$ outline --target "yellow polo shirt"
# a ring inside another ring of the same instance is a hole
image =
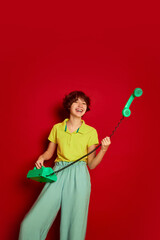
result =
[[[76,132],[70,133],[67,128],[67,124],[65,123],[70,119],[66,119],[61,123],[55,124],[52,129],[49,135],[48,139],[56,144],[57,144],[57,157],[55,161],[55,162],[64,161],[71,162],[69,161],[74,161],[86,154],[88,153],[88,147],[99,144],[98,137],[96,129],[86,124],[85,124],[84,120],[82,120],[82,124],[80,128],[75,131]],[[87,162],[87,156],[80,161],[84,161]]]

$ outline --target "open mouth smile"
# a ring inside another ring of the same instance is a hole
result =
[[[75,109],[77,113],[78,112],[82,113],[84,111],[81,109]]]

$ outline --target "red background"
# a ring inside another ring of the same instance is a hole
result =
[[[63,96],[73,90],[81,90],[91,97],[92,101],[91,111],[86,114],[84,121],[97,129],[100,141],[104,136],[109,136],[122,116],[121,112],[134,89],[138,86],[144,90],[142,97],[135,99],[131,106],[132,113],[129,118],[125,118],[113,137],[111,145],[102,162],[96,169],[91,171],[92,189],[88,220],[86,239],[131,240],[160,240],[159,219],[160,215],[159,168],[159,100],[160,32],[159,5],[154,1],[148,2],[136,1],[132,2],[124,1],[114,1],[107,3],[103,1],[94,2],[84,1],[77,2],[66,1],[57,3],[40,1],[19,1],[5,2],[0,6],[0,28],[1,36],[0,40],[1,118],[1,165],[2,169],[1,182],[2,193],[1,198],[1,231],[0,238],[4,240],[18,239],[19,226],[21,221],[36,199],[42,188],[43,184],[27,180],[26,175],[29,169],[32,169],[37,158],[46,148],[48,143],[47,138],[53,124],[63,120],[61,105]],[[59,215],[48,235],[47,240],[58,239],[59,231]],[[53,165],[53,159],[48,164]]]

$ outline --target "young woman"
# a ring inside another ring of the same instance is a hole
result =
[[[44,240],[60,208],[61,208],[60,239],[63,240],[84,240],[86,231],[89,201],[91,188],[89,172],[88,173],[87,164],[90,169],[94,169],[101,161],[111,143],[110,138],[108,136],[101,141],[102,145],[98,155],[94,152],[72,166],[65,169],[57,174],[57,181],[52,183],[46,183],[41,193],[32,208],[22,222],[20,230],[19,240]],[[57,156],[54,169],[55,171],[69,164],[82,156],[95,149],[96,145],[99,143],[97,132],[94,128],[86,124],[82,118],[85,113],[90,110],[90,98],[80,91],[73,91],[64,98],[63,103],[64,108],[68,111],[69,117],[62,122],[54,125],[48,138],[50,142],[47,149],[38,159],[35,164],[38,169],[44,166],[44,162],[52,157],[57,147]]]

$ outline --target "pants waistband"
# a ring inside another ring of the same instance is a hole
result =
[[[69,162],[63,161],[59,161],[61,162],[55,162],[55,166],[66,166],[72,163],[73,163],[73,161]],[[83,165],[81,164],[86,165],[86,162],[84,161],[80,161],[74,164],[75,165],[80,164]]]

